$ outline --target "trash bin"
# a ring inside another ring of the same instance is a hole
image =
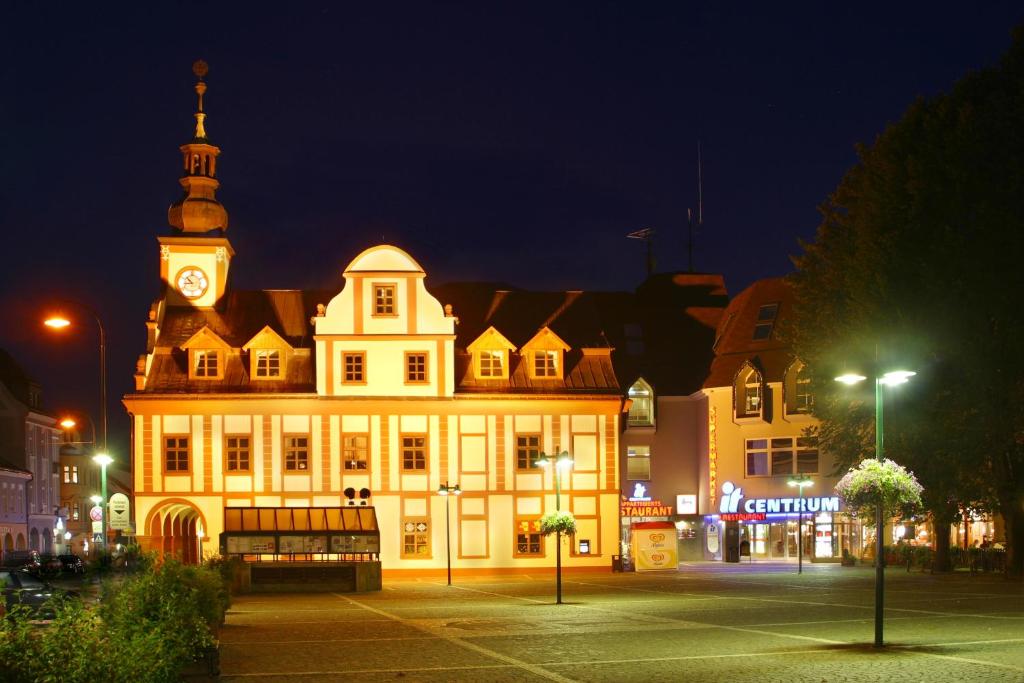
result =
[[[623,572],[623,564],[621,555],[612,555],[612,572]]]

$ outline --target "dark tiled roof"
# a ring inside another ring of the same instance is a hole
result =
[[[21,474],[27,474],[31,476],[34,474],[31,471],[18,466],[12,464],[6,461],[7,460],[0,459],[0,471],[4,471],[13,472]]]
[[[188,379],[187,352],[173,350],[169,353],[158,353],[154,358],[145,391],[155,393],[303,393],[315,391],[315,379],[310,354],[295,354],[289,359],[283,380],[267,380],[249,381],[249,364],[237,353],[230,353],[226,360],[223,379],[215,380]]]
[[[714,360],[704,384],[704,388],[730,386],[742,363],[749,360],[763,372],[764,380],[770,382],[782,381],[786,370],[793,361],[793,356],[787,345],[777,340],[777,332],[780,322],[792,312],[793,293],[784,278],[769,278],[757,281],[741,292],[729,305],[721,319],[717,332]],[[754,340],[754,331],[760,308],[768,304],[779,304],[772,333],[767,339]]]

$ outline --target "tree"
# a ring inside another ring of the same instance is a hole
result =
[[[1020,576],[1024,566],[1024,335],[1024,202],[1024,26],[1015,30],[1011,48],[997,66],[967,75],[947,94],[917,101],[870,146],[858,147],[859,161],[820,208],[822,219],[814,241],[803,245],[792,280],[797,300],[792,325],[784,332],[809,368],[816,397],[815,412],[822,421],[820,440],[847,466],[873,454],[873,397],[865,394],[854,396],[832,379],[847,369],[883,370],[899,365],[919,371],[912,382],[886,395],[885,455],[913,469],[924,487],[924,502],[948,551],[948,525],[968,508],[1001,512],[1006,522],[1010,570]]]

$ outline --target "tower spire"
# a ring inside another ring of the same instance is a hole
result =
[[[206,61],[198,60],[193,65],[193,72],[198,80],[195,86],[198,101],[195,132],[192,140],[179,148],[183,155],[183,165],[184,175],[178,180],[184,191],[184,195],[168,209],[168,220],[171,226],[184,233],[206,233],[216,230],[224,232],[228,225],[228,215],[226,210],[214,196],[220,182],[216,179],[216,161],[221,149],[209,143],[205,129],[205,114],[203,99],[207,89],[204,79],[209,70]]]

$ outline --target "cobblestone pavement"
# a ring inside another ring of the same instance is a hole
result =
[[[798,577],[795,565],[747,565],[695,564],[671,574],[564,574],[564,605],[555,605],[553,575],[456,578],[451,588],[442,579],[386,580],[383,592],[364,594],[248,595],[236,599],[221,635],[221,677],[227,681],[488,681],[729,681],[815,681],[1024,681],[1024,584],[997,576],[956,574],[936,576],[889,569],[886,581],[886,649],[873,649],[874,570],[812,564]]]

